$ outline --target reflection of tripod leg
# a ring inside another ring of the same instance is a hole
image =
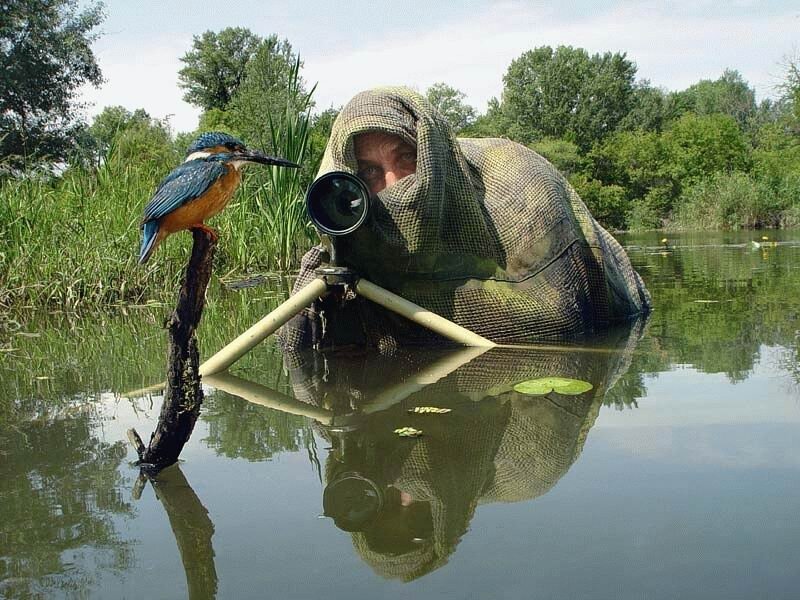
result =
[[[239,397],[249,402],[286,413],[304,416],[315,420],[323,424],[329,424],[333,417],[333,412],[295,399],[263,385],[245,380],[228,373],[219,373],[205,376],[203,381],[214,388]]]
[[[381,391],[377,396],[362,407],[363,413],[368,414],[384,410],[404,400],[411,395],[449,375],[491,349],[481,346],[473,346],[452,351],[432,363],[427,365],[417,373],[394,385],[388,387]]]

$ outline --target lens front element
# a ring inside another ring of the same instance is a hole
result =
[[[310,187],[306,196],[307,211],[312,222],[324,233],[334,236],[345,235],[355,230],[363,223],[367,216],[369,208],[369,191],[365,183],[357,177],[349,173],[343,172],[332,172],[324,175],[316,180]]]

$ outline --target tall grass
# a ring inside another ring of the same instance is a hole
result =
[[[745,229],[769,227],[792,227],[800,221],[800,177],[788,174],[776,181],[770,181],[748,174],[736,172],[732,173],[719,173],[688,188],[681,196],[675,210],[673,227],[684,229]]]
[[[144,268],[137,264],[142,209],[162,177],[174,166],[164,155],[146,160],[119,160],[114,147],[101,165],[72,167],[59,176],[31,173],[15,178],[0,179],[0,308],[31,306],[59,307],[71,310],[125,303],[139,303],[171,296],[191,246],[191,237],[186,233],[170,236]],[[246,172],[242,186],[227,209],[209,224],[221,232],[215,266],[218,276],[293,269],[305,249],[312,244],[313,231],[308,224],[304,210],[302,176],[299,170],[271,167],[261,176]],[[309,92],[302,107],[287,107],[285,114],[269,121],[269,132],[278,155],[302,164],[309,157]],[[292,81],[298,86],[297,67]],[[256,174],[261,167],[249,166]]]
[[[267,204],[265,212],[268,228],[272,235],[272,252],[279,260],[278,268],[287,268],[299,260],[299,250],[305,247],[312,238],[313,230],[308,220],[305,209],[302,173],[296,169],[283,169],[271,166],[268,173],[269,189],[273,195],[272,202]],[[304,164],[311,152],[310,141],[310,108],[315,86],[305,95],[301,95],[300,61],[297,57],[290,74],[287,98],[301,98],[297,107],[288,102],[284,113],[277,118],[267,115],[272,146],[281,156],[298,164]]]
[[[136,247],[138,243],[138,220],[143,203],[150,195],[161,174],[142,167],[115,168],[109,163],[96,171],[86,168],[70,169],[59,178],[27,176],[0,182],[0,305],[47,305],[75,309],[86,303],[93,304],[143,300],[146,290],[157,283],[149,276],[157,265],[142,270],[136,267]]]

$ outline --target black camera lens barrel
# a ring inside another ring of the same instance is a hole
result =
[[[312,183],[306,195],[306,207],[309,218],[320,231],[331,236],[342,236],[353,232],[363,224],[369,214],[370,202],[370,193],[366,184],[358,177],[350,173],[339,171],[335,171],[324,174]]]

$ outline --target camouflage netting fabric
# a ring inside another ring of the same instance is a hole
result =
[[[360,133],[377,130],[397,135],[417,147],[417,171],[379,193],[370,221],[355,233],[335,241],[339,264],[352,267],[363,277],[492,340],[511,343],[561,339],[588,334],[648,310],[649,295],[621,246],[596,222],[574,190],[549,162],[525,147],[503,139],[456,139],[446,122],[420,94],[404,88],[386,88],[360,93],[343,108],[334,125],[319,174],[335,171],[357,172],[353,140]],[[285,347],[297,348],[320,343],[353,343],[389,347],[406,343],[431,341],[432,335],[360,299],[319,302],[284,327],[281,336]],[[314,269],[327,260],[326,241],[305,255],[295,291],[314,278]]]
[[[384,488],[390,486],[408,494],[415,502],[428,506],[430,527],[427,533],[408,533],[420,537],[415,544],[403,544],[395,517],[379,515],[376,521],[351,532],[354,549],[380,576],[410,581],[445,565],[466,532],[479,504],[532,500],[553,488],[578,458],[607,391],[627,372],[643,323],[639,320],[631,330],[617,329],[597,351],[548,351],[532,349],[493,349],[383,411],[369,413],[369,407],[386,387],[410,380],[425,365],[441,361],[437,356],[398,352],[390,356],[373,353],[361,360],[338,356],[286,354],[286,361],[296,398],[314,404],[336,404],[352,417],[319,430],[333,448],[326,461],[325,480],[328,486],[344,473],[357,473]],[[579,396],[529,396],[513,391],[514,383],[547,375],[583,379],[595,387]],[[447,415],[409,415],[407,411],[412,406],[438,406],[452,409]],[[411,425],[424,431],[417,439],[402,439],[392,433],[396,426]]]

